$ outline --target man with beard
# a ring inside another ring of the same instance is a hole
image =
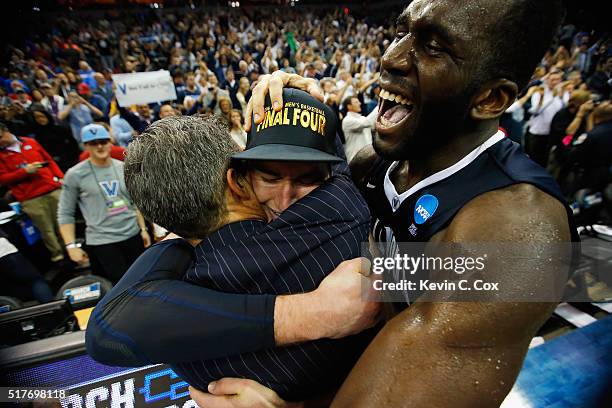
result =
[[[351,163],[353,177],[360,186],[373,214],[373,237],[383,242],[500,243],[524,243],[545,249],[545,244],[578,240],[569,211],[556,184],[544,170],[526,157],[517,146],[498,131],[499,117],[513,103],[552,40],[562,18],[561,1],[507,0],[494,2],[490,0],[437,1],[419,0],[412,2],[398,18],[396,36],[382,58],[381,97],[373,147],[365,147]],[[334,398],[333,407],[396,407],[403,406],[454,407],[498,407],[515,381],[532,337],[553,311],[556,302],[442,302],[433,300],[412,304],[388,321],[359,360]],[[251,381],[226,378],[209,385],[208,394],[191,389],[191,395],[201,407],[263,407],[262,399],[272,406],[285,406],[274,393]],[[539,270],[546,268],[547,259],[535,259],[528,266],[520,262],[504,264],[498,259],[487,260],[487,279],[512,288],[512,294],[529,293],[541,286]],[[306,89],[314,96],[322,97],[314,81],[282,72],[260,78],[247,112],[248,129],[252,112],[255,124],[262,123],[264,94],[269,93],[275,107],[282,107],[282,86]]]

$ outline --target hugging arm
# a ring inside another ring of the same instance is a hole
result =
[[[183,240],[168,240],[149,248],[130,268],[116,286],[102,299],[93,312],[87,327],[86,342],[88,352],[94,359],[107,365],[136,366],[162,362],[171,363],[211,359],[322,338],[341,337],[358,332],[374,324],[376,312],[372,305],[361,301],[361,263],[357,260],[344,262],[312,292],[285,296],[236,294],[220,292],[183,281],[183,275],[192,262],[193,248]]]
[[[193,248],[181,240],[170,240],[154,246],[148,250],[137,260],[120,281],[94,309],[87,328],[86,339],[88,353],[96,360],[108,365],[127,366],[140,366],[153,363],[166,362],[170,363],[219,357],[231,354],[253,351],[274,346],[274,310],[275,296],[265,295],[251,296],[218,292],[182,281],[182,276],[191,263]]]

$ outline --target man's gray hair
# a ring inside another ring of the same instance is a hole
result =
[[[167,117],[153,123],[128,146],[125,164],[125,180],[127,188],[135,204],[147,219],[185,238],[202,238],[219,227],[226,212],[225,197],[226,175],[231,155],[240,149],[229,136],[227,123],[219,117],[198,116]]]

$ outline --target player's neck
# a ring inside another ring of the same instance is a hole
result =
[[[225,225],[236,222],[251,220],[257,220],[266,221],[265,213],[261,211],[257,211],[253,209],[235,206],[236,207],[228,207],[228,213],[224,221],[223,225]]]
[[[266,216],[264,210],[256,199],[255,195],[250,196],[247,198],[240,198],[232,194],[226,188],[226,214],[222,225],[226,225],[231,223],[249,220],[259,220],[266,221]]]
[[[497,132],[499,124],[496,120],[481,124],[473,129],[458,133],[453,137],[449,138],[447,143],[441,145],[429,154],[402,162],[392,176],[391,179],[398,192],[406,191],[420,181],[453,165],[459,161],[487,140]]]

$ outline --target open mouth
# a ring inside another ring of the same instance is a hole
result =
[[[379,110],[377,122],[379,128],[384,129],[392,128],[400,124],[409,117],[413,110],[413,102],[406,96],[395,94],[385,89],[381,89],[379,96],[381,100],[379,104]]]

